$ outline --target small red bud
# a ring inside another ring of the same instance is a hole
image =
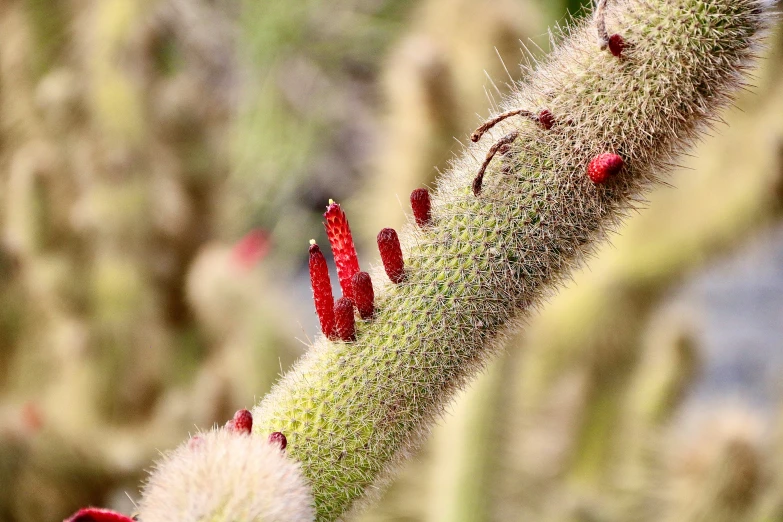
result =
[[[423,188],[413,190],[410,196],[410,200],[416,223],[420,227],[425,227],[431,223],[431,204],[430,195],[427,189]]]
[[[548,109],[543,109],[539,114],[538,121],[544,129],[549,130],[551,129],[555,122],[554,116],[552,114]]]
[[[279,445],[280,450],[284,450],[287,446],[287,440],[284,434],[280,432],[274,432],[269,435],[268,439],[268,443],[274,445]]]
[[[611,177],[617,174],[622,168],[624,163],[622,157],[613,153],[604,153],[595,157],[588,165],[587,172],[588,177],[596,184],[603,184]]]
[[[351,298],[344,297],[337,300],[335,307],[335,332],[337,338],[345,342],[354,341],[356,336],[355,331],[354,302]]]
[[[393,283],[398,284],[402,282],[405,274],[403,257],[398,236],[395,230],[391,228],[383,228],[377,236],[377,242],[383,264],[387,275]]]
[[[367,320],[371,318],[374,314],[374,292],[370,275],[366,272],[358,272],[353,276],[352,281],[353,293],[356,306],[362,319]]]
[[[334,257],[343,296],[352,298],[351,277],[359,271],[359,263],[347,218],[340,205],[331,200],[324,215],[326,220],[324,224]]]
[[[245,409],[241,409],[236,412],[232,420],[226,426],[228,430],[240,434],[250,434],[252,429],[253,419],[251,412]]]
[[[89,507],[78,510],[71,518],[65,520],[64,522],[133,522],[132,518],[110,510],[92,507]]]
[[[625,40],[621,35],[617,34],[612,34],[609,38],[608,42],[608,46],[611,53],[616,57],[620,57],[625,47]]]
[[[314,240],[311,240],[311,245],[309,248],[309,266],[310,276],[316,312],[318,316],[322,332],[326,337],[331,338],[334,333],[334,301],[328,267],[325,259],[319,247]]]

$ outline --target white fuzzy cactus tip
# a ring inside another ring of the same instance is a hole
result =
[[[223,429],[198,434],[160,460],[144,488],[144,494],[140,505],[138,520],[148,522],[300,522],[315,520],[315,515],[311,491],[296,461],[288,458],[279,447],[256,435],[239,434]]]

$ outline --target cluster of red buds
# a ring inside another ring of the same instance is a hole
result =
[[[253,421],[252,413],[246,409],[240,409],[234,414],[233,418],[226,423],[226,429],[230,432],[242,435],[250,435],[252,431]],[[268,437],[268,443],[274,445],[279,446],[280,450],[284,450],[287,445],[287,440],[284,434],[280,432],[273,432]],[[191,441],[195,439],[194,437]]]
[[[363,321],[371,320],[375,314],[373,285],[369,273],[360,270],[358,258],[347,217],[338,203],[331,200],[324,215],[326,233],[332,250],[343,297],[334,300],[328,266],[324,256],[315,240],[310,240],[309,255],[309,271],[316,313],[319,319],[322,333],[329,339],[347,342],[355,340],[356,335],[355,310]],[[385,228],[377,235],[377,243],[386,274],[393,283],[400,284],[405,280],[405,268],[399,237],[394,229]],[[410,199],[415,221],[422,228],[429,226],[432,220],[430,193],[421,187],[411,193]]]

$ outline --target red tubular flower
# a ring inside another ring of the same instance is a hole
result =
[[[374,314],[374,292],[370,275],[366,272],[357,272],[352,278],[352,284],[354,299],[357,308],[362,319],[366,320],[371,318]]]
[[[430,195],[427,189],[423,188],[413,190],[410,196],[410,200],[416,223],[420,227],[425,227],[431,223],[431,204]]]
[[[250,434],[252,429],[253,419],[251,412],[245,409],[241,409],[236,412],[232,420],[227,425],[229,430],[239,434]]]
[[[403,281],[405,272],[404,269],[404,263],[402,253],[398,236],[395,230],[391,228],[383,228],[377,237],[377,242],[383,264],[387,275],[391,281],[397,284]]]
[[[342,292],[344,297],[352,298],[351,277],[359,271],[359,263],[347,218],[340,205],[331,200],[324,215],[326,220],[324,224],[334,257]]]
[[[316,312],[318,316],[323,334],[328,338],[333,337],[335,320],[334,313],[334,301],[328,267],[325,259],[315,240],[311,240],[309,250],[309,268]]]
[[[350,298],[344,297],[337,300],[335,307],[335,332],[337,338],[345,342],[354,341],[356,337],[355,327],[354,306],[354,301]]]
[[[280,432],[274,432],[269,435],[268,440],[268,444],[278,445],[282,451],[287,447],[287,440],[284,434]]]
[[[71,518],[65,520],[64,522],[133,522],[132,518],[110,510],[92,507],[89,507],[78,510]]]

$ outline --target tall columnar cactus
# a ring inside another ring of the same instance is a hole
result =
[[[338,518],[378,490],[378,484],[423,439],[456,390],[480,370],[505,337],[542,300],[643,197],[643,193],[731,99],[753,55],[763,23],[762,2],[752,0],[601,0],[596,18],[574,28],[502,106],[515,114],[496,123],[440,180],[432,198],[431,219],[427,227],[410,227],[401,234],[405,259],[405,278],[393,284],[379,271],[372,279],[385,282],[375,293],[375,315],[368,321],[356,321],[355,341],[344,342],[318,338],[313,348],[255,409],[253,435],[261,444],[271,432],[281,432],[288,438],[287,457],[298,461],[312,489],[318,521]],[[160,481],[153,474],[154,495],[141,501],[141,521],[192,520],[206,521],[253,520],[233,500],[245,496],[242,482],[230,489],[214,487],[212,478],[189,481],[189,488]],[[158,504],[171,494],[170,506],[183,506],[180,496],[206,497],[219,494],[227,497],[211,504],[222,508],[208,512],[166,511]],[[170,458],[182,460],[182,475],[200,473],[201,467],[186,471],[191,453],[180,451]],[[622,37],[621,54],[606,48],[614,35]],[[541,124],[540,114],[547,114],[548,125]]]

